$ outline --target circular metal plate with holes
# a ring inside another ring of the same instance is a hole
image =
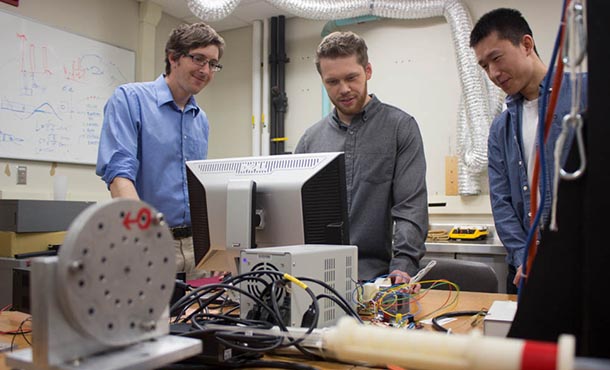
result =
[[[158,320],[169,303],[175,279],[175,255],[171,233],[156,210],[145,203],[136,200],[118,199],[107,203],[91,206],[78,216],[71,225],[58,255],[58,293],[67,321],[73,324],[77,330],[109,346],[125,345],[139,341],[155,328]]]

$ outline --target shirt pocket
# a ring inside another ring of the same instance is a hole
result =
[[[358,171],[360,174],[363,181],[374,184],[382,184],[391,181],[393,175],[394,161],[394,156],[390,153],[361,153],[359,156],[358,167],[359,165]]]

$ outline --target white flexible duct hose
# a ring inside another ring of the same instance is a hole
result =
[[[500,91],[486,78],[469,46],[469,39],[472,23],[468,12],[461,0],[297,0],[266,0],[273,5],[296,16],[310,19],[327,20],[348,18],[369,15],[399,19],[417,19],[444,16],[450,26],[458,65],[458,70],[464,103],[460,112],[460,117],[466,117],[458,119],[458,152],[459,156],[458,177],[459,194],[464,195],[480,194],[480,175],[487,167],[487,141],[489,126],[494,116],[499,112],[502,102]],[[197,3],[199,8],[219,8],[221,3],[225,3],[227,8],[235,5],[236,0],[187,0],[189,4]]]
[[[215,21],[223,19],[233,12],[241,0],[186,0],[188,7],[193,14],[203,20],[208,21]]]

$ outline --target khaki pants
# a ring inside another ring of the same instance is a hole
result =
[[[174,240],[174,244],[176,255],[176,272],[186,272],[186,280],[192,280],[211,276],[209,272],[204,270],[197,270],[196,267],[193,243],[192,237]]]

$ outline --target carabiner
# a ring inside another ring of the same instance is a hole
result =
[[[582,3],[579,1],[573,1],[571,6],[568,10],[568,15],[567,26],[565,29],[564,45],[562,55],[563,62],[566,66],[573,68],[581,64],[586,54],[586,42],[587,38],[585,25],[584,22],[584,12]]]
[[[568,172],[563,169],[563,165],[560,169],[560,177],[565,180],[575,180],[581,177],[585,171],[586,165],[586,158],[583,135],[582,134],[583,120],[581,114],[570,115],[572,114],[567,114],[563,119],[563,125],[569,124],[575,129],[576,133],[576,138],[578,147],[578,151],[580,159],[580,166],[576,171],[572,172]]]

